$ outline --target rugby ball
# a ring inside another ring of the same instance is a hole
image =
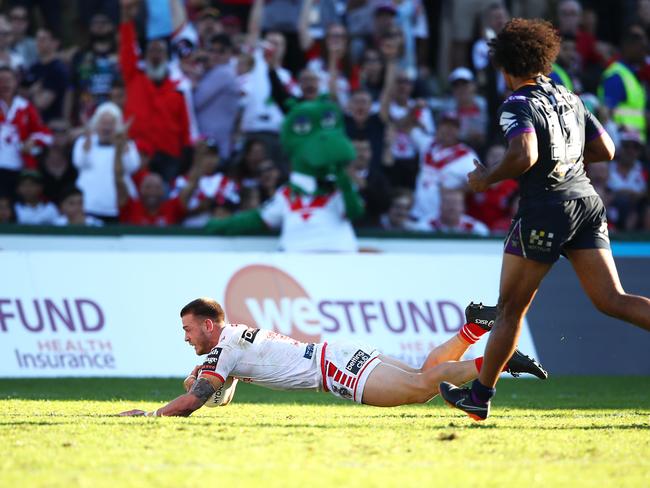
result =
[[[238,379],[229,376],[224,384],[212,395],[210,397],[204,405],[211,408],[213,407],[224,406],[228,405],[233,399]]]

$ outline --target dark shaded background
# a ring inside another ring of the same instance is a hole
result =
[[[527,317],[540,360],[549,371],[555,374],[650,375],[650,333],[621,321],[602,315],[591,303],[581,288],[578,280],[567,260],[561,259],[554,267],[544,281]],[[626,292],[650,296],[650,258],[618,258],[616,262]]]

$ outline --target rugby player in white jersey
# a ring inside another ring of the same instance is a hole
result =
[[[458,361],[469,347],[490,329],[496,315],[496,308],[471,304],[466,309],[466,323],[456,335],[430,352],[421,368],[413,368],[398,360],[382,354],[372,346],[352,342],[304,343],[270,330],[252,328],[245,325],[226,323],[222,307],[214,300],[200,297],[186,305],[180,312],[186,342],[193,346],[198,356],[208,354],[205,362],[195,368],[184,382],[186,393],[153,412],[134,410],[123,412],[121,416],[188,416],[203,405],[224,383],[229,376],[250,383],[276,390],[298,390],[330,392],[338,397],[365,404],[384,407],[427,402],[438,394],[438,384],[443,380],[461,384],[476,378],[482,366],[482,358],[464,361]],[[535,360],[516,351],[504,369],[515,376],[526,372],[544,380],[548,375]]]

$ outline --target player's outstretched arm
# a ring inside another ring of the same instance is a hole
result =
[[[216,391],[211,382],[204,378],[199,378],[194,383],[189,392],[175,399],[167,405],[156,411],[159,416],[189,416],[196,410],[203,406],[212,394]]]
[[[216,390],[212,383],[220,383],[219,379],[215,378],[209,381],[205,378],[200,377],[193,385],[189,392],[178,397],[166,405],[152,412],[147,412],[140,410],[132,410],[120,413],[120,416],[188,416],[205,404],[205,403]]]

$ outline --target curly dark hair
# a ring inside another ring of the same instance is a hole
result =
[[[560,50],[561,39],[550,22],[539,19],[532,19],[512,18],[494,40],[491,41],[490,46],[492,58],[497,67],[501,68],[508,74],[518,77],[529,77],[539,73],[546,74],[550,73],[552,69],[552,64],[555,60]]]

